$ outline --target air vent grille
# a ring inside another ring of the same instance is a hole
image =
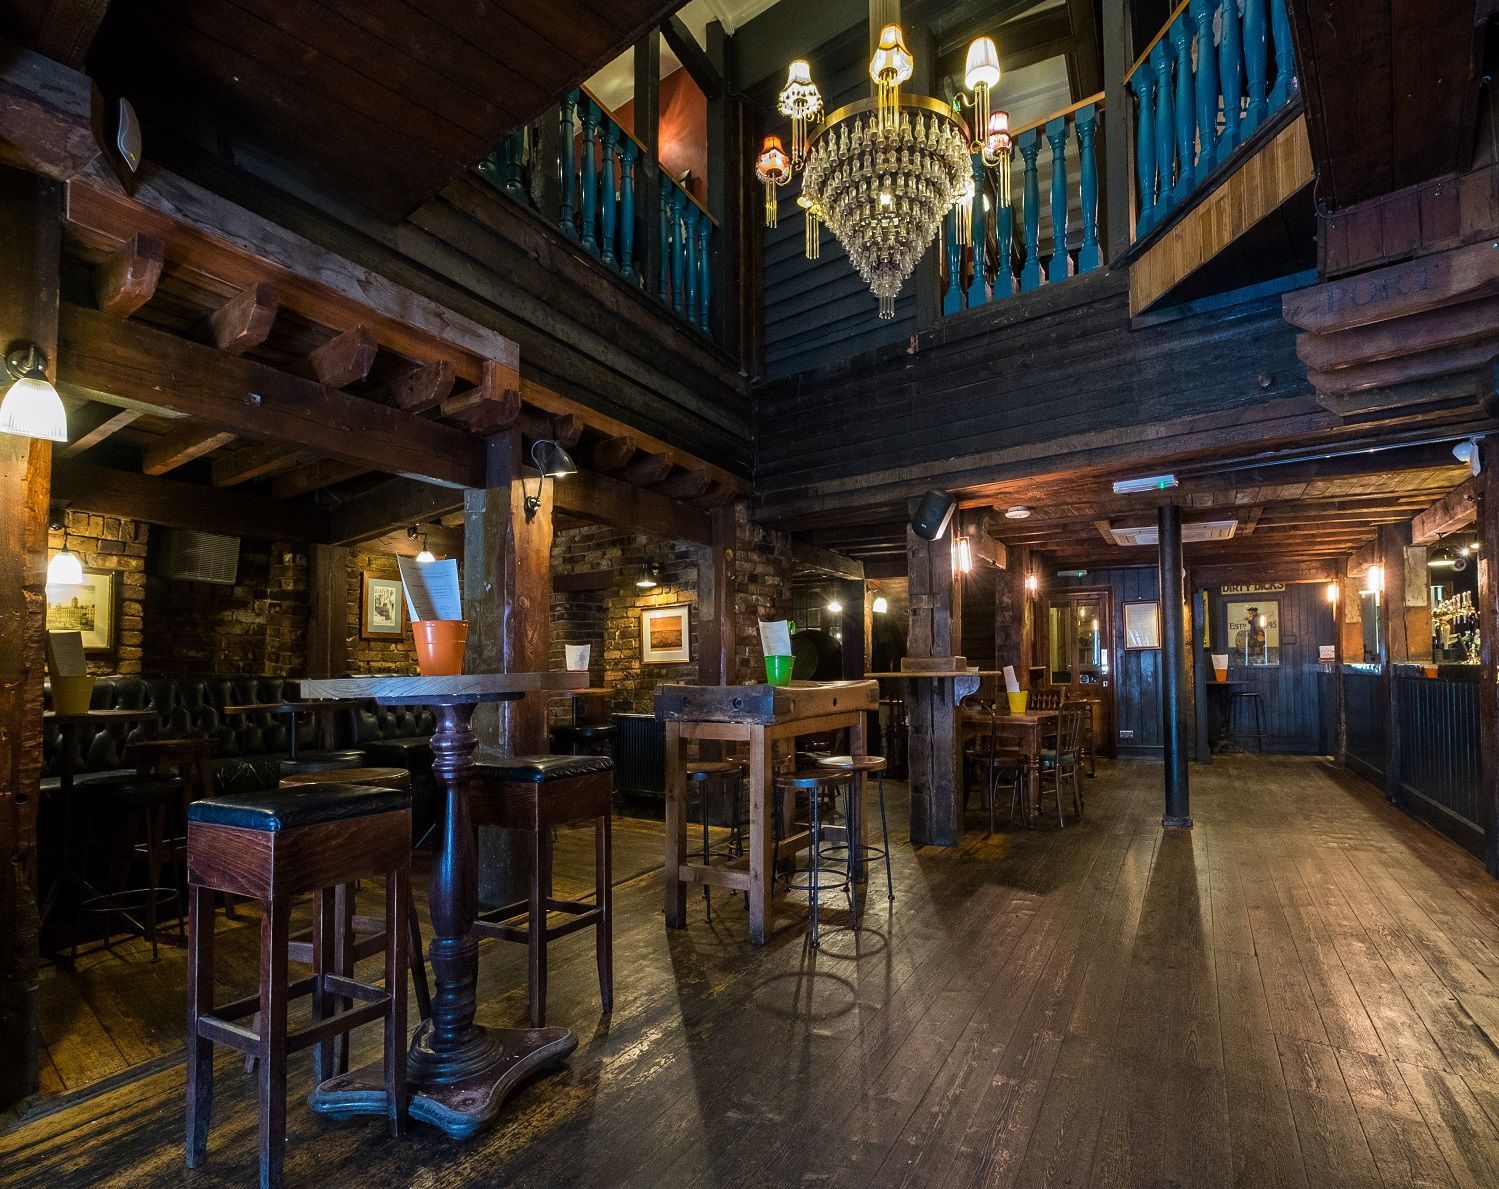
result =
[[[240,540],[236,537],[191,530],[173,529],[166,534],[163,570],[166,577],[179,580],[231,585],[236,581]]]
[[[1182,539],[1184,543],[1197,543],[1228,540],[1234,536],[1238,525],[1237,519],[1189,522],[1182,525]],[[1159,540],[1157,524],[1129,527],[1111,526],[1109,531],[1115,543],[1124,547],[1156,546]]]

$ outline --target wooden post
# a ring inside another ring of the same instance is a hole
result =
[[[348,617],[349,589],[347,572],[349,551],[345,546],[315,544],[309,547],[309,584],[310,602],[307,632],[307,677],[312,678],[342,677],[347,674]]]
[[[1344,678],[1344,649],[1343,630],[1344,610],[1346,606],[1348,581],[1345,574],[1336,579],[1337,586],[1336,597],[1332,601],[1334,654],[1333,693],[1335,705],[1335,733],[1333,742],[1335,762],[1341,766],[1346,764],[1347,746],[1346,693]]]
[[[867,670],[869,613],[864,581],[860,579],[843,579],[838,584],[839,598],[844,609],[841,619],[842,675],[844,679],[862,679]]]
[[[47,526],[52,443],[11,435],[0,435],[0,1054],[0,1111],[37,1090],[38,928],[35,888],[36,819],[42,756],[43,648]],[[6,266],[0,273],[0,348],[18,340],[33,341],[48,355],[49,375],[55,378],[59,290],[61,186],[44,178],[0,167],[0,243],[5,244]]]
[[[712,543],[698,549],[699,564],[698,614],[699,618],[699,685],[726,685],[736,682],[735,614],[736,598],[734,571],[736,515],[734,506],[715,508],[712,512]]]
[[[1180,509],[1173,503],[1166,503],[1158,511],[1161,639],[1162,726],[1163,730],[1165,801],[1162,823],[1163,827],[1191,827],[1189,792],[1188,751],[1189,741],[1184,713],[1186,646],[1184,627],[1183,572]]]
[[[542,671],[549,668],[551,574],[550,557],[553,529],[553,483],[565,480],[540,479],[525,459],[521,430],[513,429],[488,438],[488,487],[465,492],[463,610],[469,626],[465,662],[466,672]],[[478,706],[471,725],[482,746],[495,744],[507,755],[545,754],[548,750],[546,697],[530,696],[515,701]],[[528,873],[523,846],[512,846],[507,831],[484,830],[480,838],[480,898],[487,906],[522,899]],[[539,491],[540,506],[529,516],[525,507],[526,494]]]
[[[1386,695],[1384,790],[1386,798],[1391,804],[1399,804],[1402,772],[1401,716],[1400,712],[1401,690],[1394,666],[1408,662],[1410,654],[1405,608],[1406,568],[1405,549],[1410,541],[1410,524],[1383,525],[1379,531],[1379,550],[1383,572],[1383,591],[1379,600],[1380,632]]]
[[[1499,563],[1499,444],[1486,441],[1480,444],[1482,464],[1478,525],[1481,539],[1479,557],[1477,605],[1479,609],[1480,652],[1479,709],[1482,789],[1479,798],[1480,822],[1485,832],[1485,865],[1491,875],[1499,877],[1499,584],[1495,566]]]
[[[1126,7],[1122,4],[1103,4],[1102,9],[1103,74],[1106,92],[1100,140],[1103,156],[1103,197],[1100,234],[1105,263],[1112,261],[1131,243],[1130,195],[1132,172],[1131,147],[1131,115],[1133,108],[1124,78],[1131,61]],[[1148,113],[1142,113],[1148,125]]]
[[[959,838],[958,796],[961,785],[957,709],[959,678],[950,677],[925,677],[914,675],[905,681],[908,712],[908,747],[911,793],[911,841],[918,845],[952,845]],[[907,528],[910,614],[906,667],[919,674],[919,669],[950,670],[954,663],[954,590],[951,532],[938,541],[926,541]]]
[[[1207,684],[1207,667],[1204,663],[1202,643],[1206,629],[1205,602],[1205,590],[1200,589],[1194,580],[1187,584],[1191,602],[1187,651],[1190,684],[1192,689],[1193,725],[1192,735],[1194,739],[1197,763],[1212,763]]]
[[[653,28],[634,46],[634,101],[633,114],[634,134],[645,147],[645,154],[637,164],[637,208],[644,234],[636,239],[641,274],[647,292],[652,292],[660,275],[662,245],[660,231],[661,176],[659,157],[660,37]]]

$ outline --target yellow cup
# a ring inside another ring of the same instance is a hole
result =
[[[1028,701],[1028,690],[1018,692],[1008,692],[1007,695],[1010,711],[1015,714],[1022,714],[1026,712]]]
[[[55,677],[51,679],[53,709],[59,715],[83,715],[89,710],[96,679],[90,675],[80,677]]]

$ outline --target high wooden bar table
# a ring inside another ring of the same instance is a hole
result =
[[[437,711],[437,727],[432,737],[433,771],[445,791],[439,809],[429,905],[434,932],[428,951],[435,986],[431,1020],[421,1023],[411,1040],[408,1067],[412,1117],[435,1125],[454,1138],[465,1138],[493,1119],[510,1090],[535,1073],[561,1062],[577,1045],[576,1037],[566,1028],[487,1029],[474,1023],[478,944],[473,929],[478,907],[477,846],[468,803],[468,781],[478,740],[469,724],[478,703],[517,700],[532,692],[566,691],[587,685],[587,673],[580,672],[486,674],[440,677],[363,677],[306,680],[300,683],[303,700],[363,698],[384,706],[428,705]],[[314,1110],[336,1117],[386,1113],[382,1069],[378,1063],[324,1081],[309,1099]]]
[[[655,696],[655,714],[665,724],[666,762],[665,920],[672,929],[685,927],[687,884],[697,882],[746,892],[749,905],[749,934],[753,944],[764,944],[771,920],[771,884],[777,858],[808,844],[806,838],[786,838],[776,848],[771,817],[775,748],[799,737],[847,728],[850,732],[850,754],[858,758],[867,754],[866,716],[878,710],[878,685],[876,681],[794,682],[788,687],[754,684],[730,686],[660,685]],[[749,751],[750,846],[746,868],[736,869],[687,862],[685,753],[689,744],[703,741],[746,743]],[[863,843],[863,813],[850,830]]]

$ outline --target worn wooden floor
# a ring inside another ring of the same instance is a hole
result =
[[[1162,835],[1158,765],[1100,766],[1085,826],[970,838],[952,851],[898,849],[894,909],[873,898],[863,932],[831,931],[815,956],[790,918],[763,951],[743,943],[743,908],[725,908],[706,926],[697,900],[688,931],[667,934],[659,918],[659,878],[637,879],[618,891],[615,1016],[600,1021],[586,935],[555,945],[552,1014],[581,1035],[569,1067],[519,1091],[495,1128],[473,1142],[453,1143],[424,1128],[393,1141],[373,1122],[325,1123],[294,1106],[287,1169],[292,1184],[343,1185],[1225,1185],[1499,1185],[1499,888],[1466,853],[1386,805],[1372,787],[1309,760],[1238,757],[1193,772],[1194,831]],[[188,1177],[181,1166],[182,1071],[178,1068],[27,1122],[0,1138],[0,1177],[19,1185],[244,1185],[254,1176],[251,1085],[225,1057],[208,1168]],[[524,1011],[522,951],[487,954],[481,977],[481,1020],[516,1023]],[[307,1057],[292,1062],[293,1083],[307,1086]]]

